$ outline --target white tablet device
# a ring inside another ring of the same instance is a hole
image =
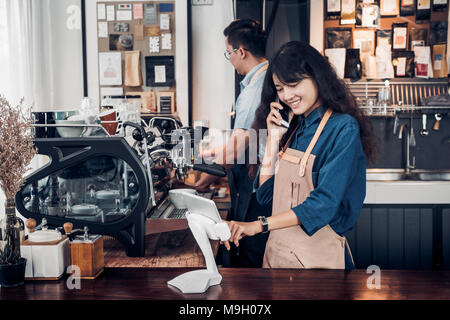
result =
[[[211,219],[217,223],[221,223],[222,219],[213,200],[208,199],[194,194],[182,193],[189,213],[202,215]]]

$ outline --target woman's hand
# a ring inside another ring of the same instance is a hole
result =
[[[228,251],[230,250],[230,246],[229,242],[233,242],[238,248],[239,244],[239,240],[246,236],[252,236],[262,232],[262,225],[260,221],[256,220],[257,221],[249,222],[228,221],[224,221],[229,225],[231,235],[229,240],[224,242],[219,243],[224,244]]]
[[[275,138],[279,141],[283,135],[287,132],[287,128],[283,126],[282,126],[280,121],[283,120],[281,115],[278,111],[283,109],[283,107],[280,103],[276,102],[271,102],[270,106],[271,110],[267,118],[266,119],[267,127],[269,134],[270,135]]]

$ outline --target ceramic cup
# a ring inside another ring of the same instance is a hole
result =
[[[112,110],[108,110],[100,114],[99,117],[101,121],[101,125],[105,128],[109,135],[115,135],[118,127],[117,116],[116,111]]]

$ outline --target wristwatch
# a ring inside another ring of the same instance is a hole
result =
[[[262,233],[267,233],[269,231],[268,228],[268,222],[266,217],[264,216],[260,216],[257,218],[261,221],[263,229]]]

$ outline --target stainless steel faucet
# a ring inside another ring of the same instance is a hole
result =
[[[408,175],[411,171],[411,169],[415,169],[415,157],[413,154],[412,159],[412,165],[410,160],[411,154],[411,147],[415,147],[415,145],[411,145],[410,138],[410,130],[404,128],[408,126],[404,123],[400,126],[398,138],[401,139],[403,138],[403,133],[405,130],[406,134],[406,159],[405,170]]]

